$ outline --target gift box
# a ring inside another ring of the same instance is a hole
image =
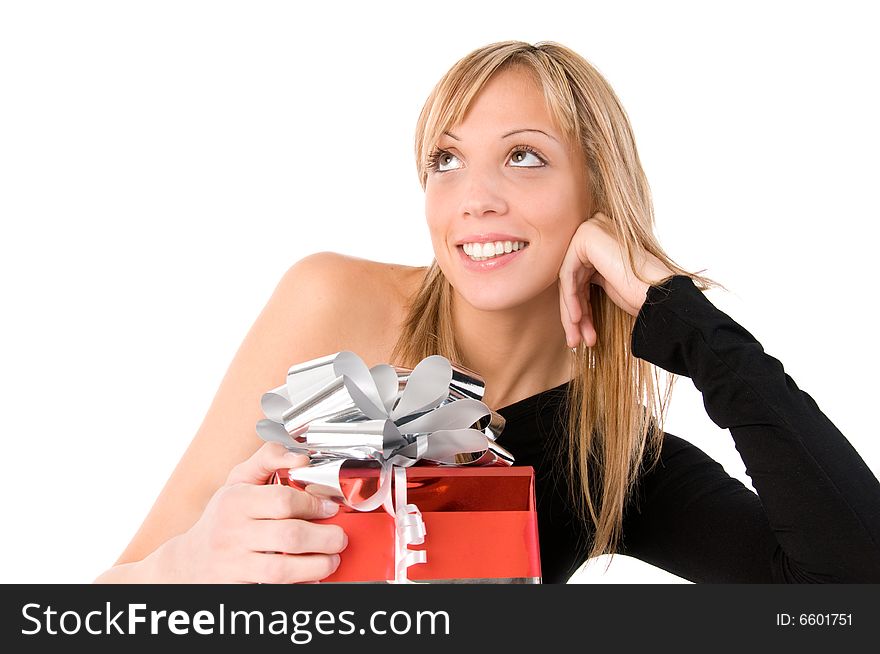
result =
[[[541,583],[541,576],[534,488],[534,473],[532,467],[483,467],[415,466],[406,469],[407,501],[418,506],[424,525],[424,543],[410,548],[425,551],[425,562],[409,566],[408,576],[413,582],[450,583]],[[395,578],[395,519],[380,507],[370,512],[358,511],[343,505],[334,517],[313,522],[340,525],[349,537],[348,547],[341,553],[339,568],[321,583],[341,582],[346,583],[385,582]],[[354,498],[371,496],[378,487],[379,475],[377,470],[351,468],[340,473],[340,483],[347,496]],[[275,475],[274,482],[303,487],[289,480],[285,470]]]
[[[496,442],[505,419],[482,403],[484,385],[479,375],[438,355],[427,356],[412,369],[382,363],[370,368],[354,352],[342,351],[289,367],[286,384],[264,394],[260,402],[266,417],[255,425],[260,437],[309,456],[309,464],[274,475],[277,483],[292,484],[340,503],[340,513],[326,521],[341,525],[350,538],[337,571],[325,581],[410,583],[419,581],[541,583],[533,473],[528,467],[513,467],[513,456]]]

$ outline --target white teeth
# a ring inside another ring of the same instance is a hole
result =
[[[481,261],[500,255],[505,254],[525,248],[528,243],[517,241],[495,241],[497,242],[477,243],[464,243],[462,247],[464,251],[472,260]]]

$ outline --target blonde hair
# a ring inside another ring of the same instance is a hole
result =
[[[593,66],[572,50],[553,42],[528,43],[508,40],[479,48],[458,61],[434,87],[419,116],[415,138],[416,164],[423,189],[427,183],[428,159],[442,133],[458,124],[486,82],[496,73],[513,65],[531,72],[544,96],[553,119],[572,144],[580,144],[589,174],[593,209],[607,215],[632,267],[644,252],[650,252],[676,274],[688,275],[702,291],[720,284],[683,269],[666,256],[653,233],[654,219],[650,189],[640,162],[628,117],[609,84]],[[558,471],[577,481],[567,484],[577,513],[594,535],[586,558],[617,551],[625,506],[635,488],[643,459],[650,468],[658,461],[666,412],[676,376],[666,373],[665,392],[661,392],[660,369],[631,355],[630,344],[635,318],[616,306],[599,286],[590,285],[590,298],[597,335],[596,347],[579,346],[572,357],[572,379],[568,393],[568,465]],[[410,367],[426,356],[437,353],[466,366],[457,345],[452,323],[452,288],[434,259],[410,304],[402,332],[392,354]]]

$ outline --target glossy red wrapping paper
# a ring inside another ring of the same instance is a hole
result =
[[[421,512],[426,532],[424,543],[410,548],[427,550],[427,561],[408,567],[409,580],[454,583],[539,583],[541,578],[533,468],[525,466],[503,467],[453,467],[415,466],[406,468],[407,504],[415,504]],[[356,511],[343,505],[334,517],[313,522],[339,525],[346,531],[349,541],[336,571],[321,582],[383,582],[394,579],[394,519],[382,508],[369,512]],[[351,500],[376,492],[379,471],[348,469],[342,481],[343,489]],[[276,474],[275,483],[289,484],[286,474]]]

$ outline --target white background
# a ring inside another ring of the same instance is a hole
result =
[[[432,256],[411,149],[415,120],[433,84],[459,57],[488,42],[507,39],[556,40],[583,54],[608,78],[629,113],[656,204],[660,239],[673,258],[724,283],[733,292],[709,297],[753,333],[857,448],[876,474],[880,469],[876,416],[876,316],[878,99],[875,93],[878,45],[868,3],[740,2],[722,8],[705,3],[505,2],[385,3],[327,2],[319,9],[296,2],[7,2],[0,5],[0,257],[0,399],[2,538],[0,582],[88,582],[112,563],[129,541],[194,434],[238,345],[285,270],[299,258],[322,249],[411,265],[427,265]],[[749,484],[729,433],[711,424],[689,379],[681,379],[667,430],[693,441]],[[595,565],[572,579],[579,582],[677,581],[644,563],[617,557],[605,576]]]

